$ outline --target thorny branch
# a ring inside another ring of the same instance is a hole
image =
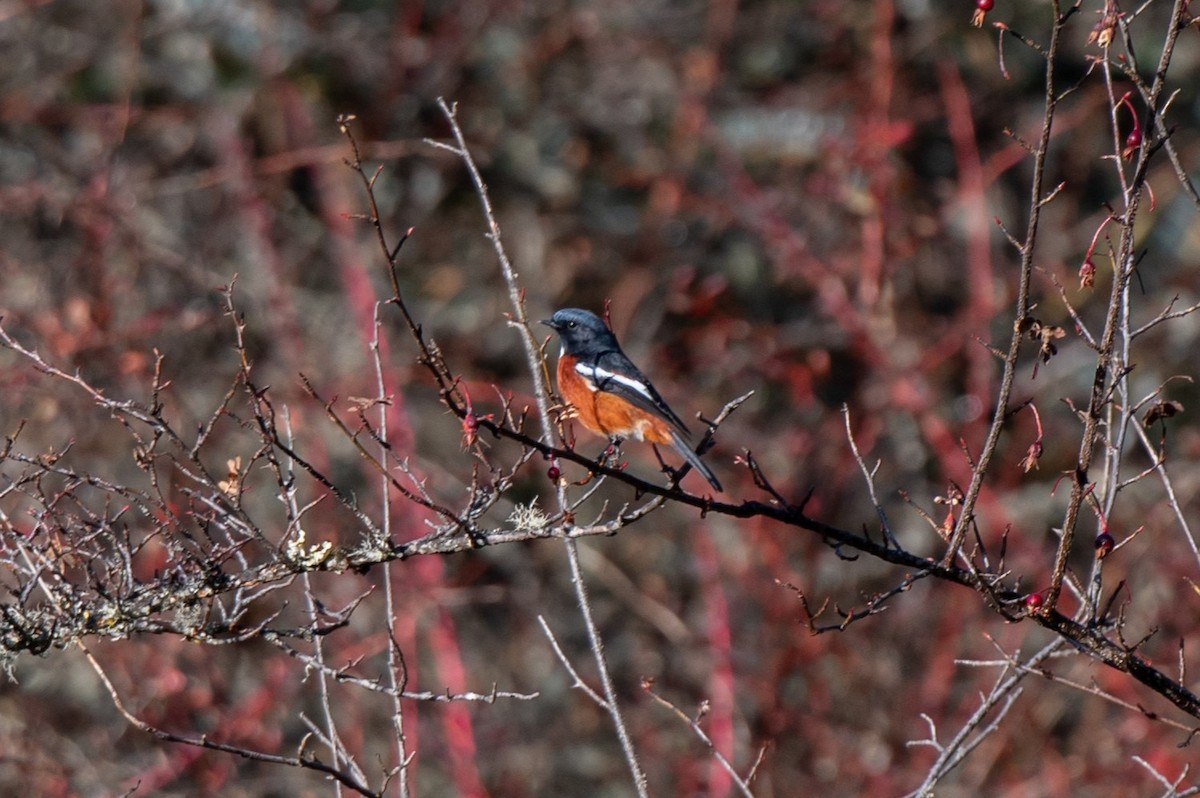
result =
[[[1034,623],[1059,637],[1031,659],[1012,663],[974,716],[946,743],[932,726],[927,743],[940,755],[921,794],[993,730],[1017,695],[1020,677],[1037,672],[1043,658],[1065,646],[1134,678],[1193,718],[1200,718],[1200,698],[1186,687],[1183,650],[1177,676],[1160,669],[1124,638],[1124,617],[1099,603],[1103,553],[1094,558],[1090,592],[1068,566],[1082,510],[1087,503],[1104,530],[1118,492],[1156,473],[1194,553],[1199,552],[1170,478],[1162,439],[1156,444],[1136,415],[1149,399],[1130,401],[1131,343],[1160,323],[1190,315],[1200,304],[1175,311],[1173,303],[1141,327],[1130,323],[1130,287],[1140,261],[1134,234],[1153,155],[1165,151],[1185,191],[1199,203],[1164,118],[1172,100],[1165,80],[1188,3],[1176,0],[1152,81],[1142,79],[1128,36],[1128,20],[1119,23],[1128,50],[1120,60],[1102,54],[1095,70],[1106,80],[1115,148],[1120,151],[1119,109],[1129,102],[1114,89],[1114,71],[1132,82],[1145,109],[1139,123],[1146,139],[1130,152],[1132,164],[1112,153],[1123,204],[1105,220],[1120,229],[1111,253],[1114,273],[1102,330],[1093,336],[1054,280],[1084,338],[1094,348],[1095,368],[1087,404],[1079,410],[1080,439],[1048,590],[1035,594],[987,551],[977,531],[977,507],[995,463],[1000,437],[1015,414],[1013,389],[1032,312],[1031,285],[1042,211],[1059,196],[1063,183],[1047,191],[1049,153],[1058,105],[1075,86],[1062,91],[1055,72],[1063,34],[1078,8],[1055,1],[1048,43],[1011,34],[1045,58],[1045,102],[1040,135],[1031,148],[1033,169],[1024,235],[1008,235],[1019,257],[1012,329],[989,426],[966,488],[956,500],[948,544],[933,555],[909,551],[897,541],[875,488],[876,468],[869,468],[844,418],[849,443],[866,482],[884,540],[827,523],[806,513],[807,500],[779,490],[750,451],[738,459],[762,496],[725,501],[686,492],[673,472],[656,481],[580,454],[555,433],[542,348],[530,329],[521,293],[483,184],[451,107],[443,104],[456,144],[438,144],[465,162],[474,181],[504,275],[535,388],[539,431],[526,429],[527,410],[502,391],[500,412],[478,414],[462,381],[405,300],[398,275],[400,253],[411,229],[393,240],[381,219],[375,192],[380,172],[366,169],[348,116],[340,120],[363,191],[390,282],[388,304],[395,306],[439,398],[463,429],[464,444],[481,464],[460,507],[438,498],[389,444],[382,379],[377,396],[347,410],[306,383],[307,393],[380,478],[383,492],[430,511],[424,535],[392,529],[385,509],[377,520],[315,463],[305,459],[269,389],[256,383],[231,285],[225,291],[241,368],[223,399],[193,435],[171,421],[162,402],[161,358],[146,402],[113,399],[94,384],[48,360],[0,326],[0,343],[37,370],[82,392],[128,432],[145,485],[132,486],[73,469],[70,444],[35,455],[22,451],[20,425],[5,439],[0,460],[13,466],[0,491],[30,510],[22,519],[0,512],[0,547],[9,570],[0,609],[0,663],[9,668],[16,655],[80,646],[130,723],[161,738],[323,772],[358,793],[376,795],[340,752],[329,766],[302,749],[296,757],[267,755],[156,729],[129,712],[85,641],[160,633],[211,645],[260,638],[283,648],[324,678],[392,696],[399,739],[404,738],[398,700],[528,700],[532,695],[498,690],[451,695],[406,689],[402,658],[391,640],[388,679],[367,679],[292,644],[316,641],[346,625],[352,608],[336,613],[311,602],[307,620],[292,622],[282,609],[254,613],[266,598],[313,573],[367,572],[377,565],[549,537],[564,539],[602,676],[604,694],[587,688],[542,621],[558,658],[592,699],[612,715],[640,792],[646,789],[608,677],[573,547],[577,538],[618,533],[668,504],[695,509],[701,518],[763,519],[817,536],[840,556],[858,552],[905,570],[899,586],[869,598],[863,608],[842,612],[838,624],[819,624],[803,593],[794,587],[813,633],[846,629],[851,623],[886,611],[888,601],[918,580],[946,582],[976,591],[1004,620]],[[539,460],[573,464],[598,485],[619,485],[630,497],[620,509],[583,522],[575,514],[588,496],[569,498],[565,479],[556,482],[558,508],[548,515],[528,509],[504,523],[488,516],[525,466]],[[358,524],[349,543],[309,542],[305,520],[313,505],[327,498],[340,504]],[[216,474],[204,463],[213,429],[228,421],[256,436],[254,453]],[[246,480],[253,471],[269,471],[284,502],[283,524],[263,523],[246,506]],[[168,566],[152,578],[139,577],[133,563],[152,539],[169,549]],[[1132,430],[1152,463],[1133,478],[1121,479],[1122,457]],[[706,428],[702,450],[749,394],[730,401]],[[1058,608],[1064,586],[1089,597],[1072,617]],[[484,453],[484,441],[508,441],[516,450],[504,464]],[[163,476],[182,478],[183,510],[166,497]],[[90,507],[76,497],[84,490],[103,496],[102,506]],[[296,496],[303,482],[322,494],[307,504]],[[406,748],[399,742],[397,771],[403,781]],[[340,751],[332,724],[323,732],[334,752]],[[1091,476],[1098,456],[1104,464],[1103,478]],[[749,784],[728,768],[740,788]]]

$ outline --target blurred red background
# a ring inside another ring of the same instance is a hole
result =
[[[391,236],[413,226],[399,275],[410,306],[466,381],[481,412],[496,404],[491,384],[527,397],[531,389],[478,203],[460,161],[422,142],[449,133],[435,98],[455,101],[535,318],[564,305],[611,309],[617,337],[685,419],[753,389],[756,396],[724,425],[709,459],[732,497],[761,497],[733,459],[748,448],[788,496],[813,491],[809,514],[853,530],[878,523],[843,431],[843,402],[900,540],[917,553],[935,553],[942,542],[898,494],[938,516],[934,498],[965,482],[991,413],[999,364],[984,344],[1003,346],[1011,330],[1017,259],[993,219],[1023,230],[1031,165],[1018,138],[1034,141],[1042,121],[1042,67],[1036,55],[1007,39],[1001,68],[994,31],[969,27],[972,3],[924,0],[579,4],[472,1],[452,3],[9,3],[0,22],[0,305],[6,329],[67,370],[76,369],[112,395],[146,399],[155,347],[164,354],[169,412],[194,425],[219,403],[238,369],[219,288],[233,279],[260,382],[290,408],[300,440],[341,484],[369,498],[378,485],[298,384],[303,371],[326,397],[374,395],[368,346],[374,303],[389,291],[364,205],[335,116],[354,113]],[[1004,625],[967,589],[920,581],[881,614],[836,633],[810,637],[793,586],[850,610],[906,575],[869,559],[845,562],[811,533],[669,509],[613,538],[584,542],[586,577],[652,795],[727,795],[729,783],[691,731],[642,692],[642,678],[687,712],[710,700],[705,729],[743,774],[765,745],[755,795],[903,795],[920,784],[935,752],[907,744],[928,736],[927,714],[945,738],[961,727],[999,671],[956,663],[1036,650],[1050,638],[1031,624]],[[395,566],[411,689],[540,692],[538,700],[409,707],[416,794],[625,795],[631,786],[606,716],[571,686],[535,621],[543,613],[582,673],[592,671],[559,543],[547,540]],[[0,694],[0,786],[13,794],[141,794],[303,795],[327,790],[317,775],[161,743],[126,726],[77,652],[21,658]],[[938,795],[1151,795],[1159,786],[1135,755],[1172,777],[1196,757],[1178,731],[1076,689],[1032,678],[1006,719],[939,788]],[[164,727],[292,753],[315,699],[301,667],[265,644],[207,647],[159,638],[98,644],[97,651],[139,714]],[[1083,256],[1116,193],[1105,86],[1087,73],[1094,8],[1085,5],[1064,46],[1059,79],[1083,82],[1059,110],[1048,184],[1066,183],[1042,222],[1034,290],[1039,318],[1073,329],[1052,279],[1061,281],[1086,321],[1102,317],[1109,271],[1100,267],[1094,293],[1076,289]],[[993,546],[1009,525],[1009,567],[1044,587],[1065,498],[1053,482],[1074,461],[1079,427],[1061,398],[1085,401],[1094,369],[1089,350],[1071,333],[1034,380],[1030,359],[1016,393],[1037,402],[1046,431],[1041,469],[1026,475],[1018,465],[1034,436],[1031,416],[1016,419],[980,505],[981,534]],[[1161,629],[1144,653],[1163,663],[1197,644],[1194,551],[1149,481],[1118,504],[1113,532],[1148,529],[1115,557],[1107,575],[1128,580],[1131,627]],[[128,437],[88,400],[0,350],[0,418],[30,452],[74,440],[74,463],[119,478],[136,478]],[[435,495],[458,496],[471,467],[398,322],[385,308],[396,429]],[[1177,294],[1183,307],[1200,296],[1200,224],[1162,159],[1151,176],[1156,205],[1137,232],[1148,252],[1135,289],[1147,320]],[[1186,318],[1142,340],[1135,375],[1137,396],[1193,366],[1198,325]],[[390,750],[389,708],[375,696],[344,687],[342,729],[368,769]],[[1200,36],[1186,29],[1176,55],[1175,145],[1195,171]],[[337,663],[363,655],[376,670],[387,642],[374,606],[327,642]],[[1054,666],[1063,675],[1166,715],[1171,709],[1121,675],[1083,659]],[[1185,422],[1168,431],[1185,513],[1193,514],[1200,436]],[[993,15],[1037,40],[1048,27],[1046,3],[1000,3]],[[349,600],[381,575],[318,579],[331,605]],[[550,496],[543,465],[535,460],[512,499]],[[244,452],[233,424],[213,445],[214,466]],[[1166,10],[1154,3],[1139,22],[1152,53]],[[397,507],[398,540],[424,533],[417,514]],[[653,454],[627,446],[631,470],[653,476]],[[316,510],[324,537],[339,540],[337,511]],[[1168,394],[1192,409],[1197,391],[1181,381]]]

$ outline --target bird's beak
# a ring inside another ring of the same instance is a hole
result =
[[[557,330],[558,328],[554,321],[547,319],[542,319],[539,323],[550,327],[553,329]]]

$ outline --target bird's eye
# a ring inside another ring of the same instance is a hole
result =
[[[575,328],[577,325],[577,323],[573,321],[569,322],[568,323],[568,328]]]

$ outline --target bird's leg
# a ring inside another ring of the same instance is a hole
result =
[[[611,436],[607,447],[601,454],[598,460],[599,464],[607,467],[619,469],[624,468],[620,461],[620,447],[624,439],[619,436]]]

